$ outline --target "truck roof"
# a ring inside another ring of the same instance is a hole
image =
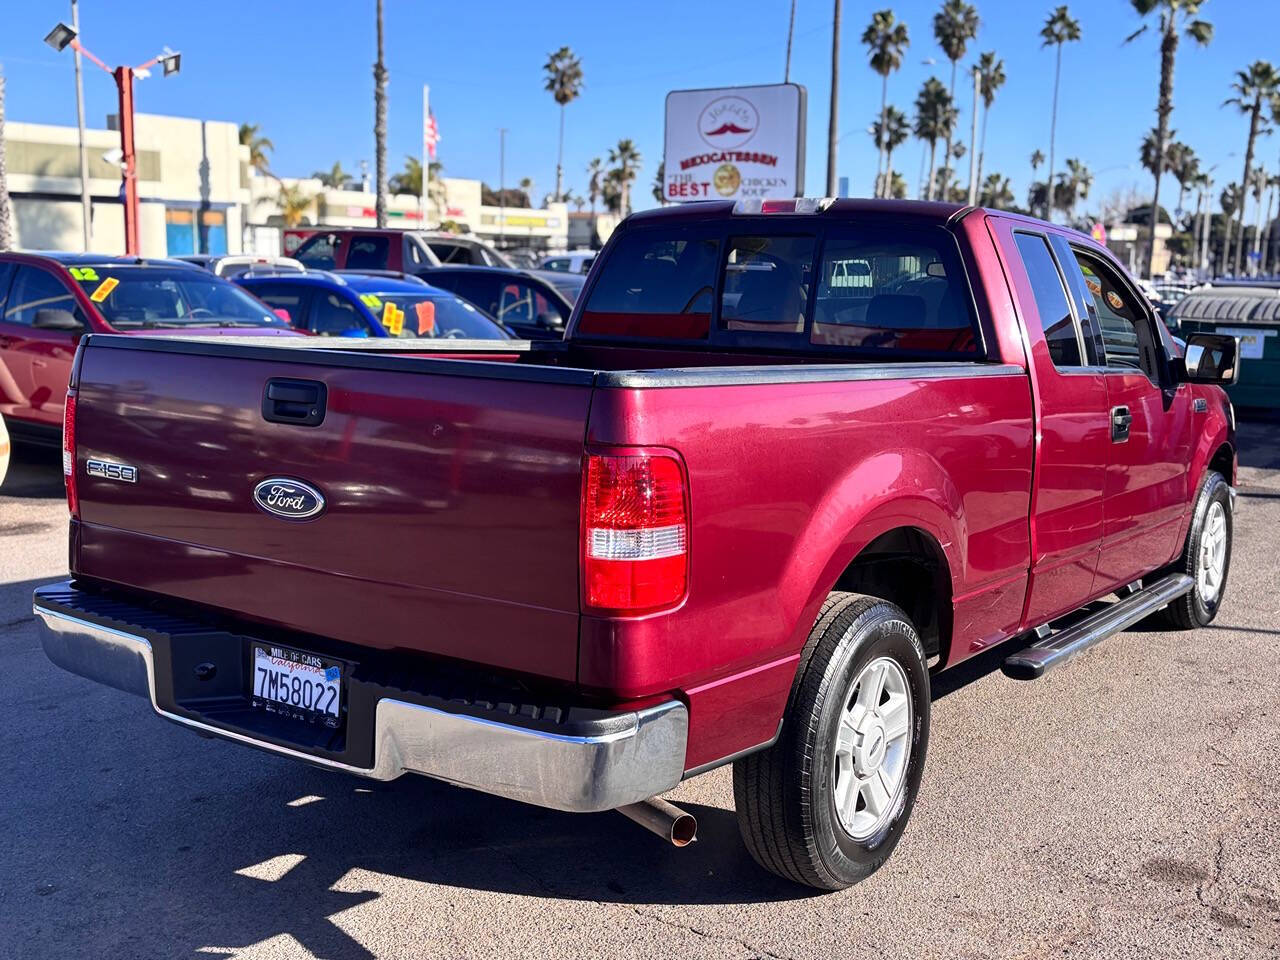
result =
[[[933,220],[944,224],[963,211],[973,209],[964,204],[930,201],[860,198],[804,198],[825,203],[822,215],[878,213],[916,219]],[[633,223],[670,220],[710,219],[736,215],[740,211],[739,200],[698,201],[633,213],[627,220]],[[777,213],[790,213],[780,209]]]

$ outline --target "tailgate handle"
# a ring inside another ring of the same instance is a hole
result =
[[[266,381],[262,404],[262,414],[264,419],[270,422],[316,427],[324,421],[327,398],[327,386],[319,381],[273,378]]]

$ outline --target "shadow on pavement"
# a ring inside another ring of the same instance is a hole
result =
[[[13,443],[10,467],[4,482],[0,487],[0,497],[9,497],[29,499],[61,499],[65,498],[61,460],[61,451],[55,448],[19,443]]]

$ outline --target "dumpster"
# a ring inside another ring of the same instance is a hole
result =
[[[1171,327],[1180,338],[1197,332],[1236,336],[1240,343],[1240,373],[1238,382],[1226,389],[1236,407],[1280,410],[1280,285],[1217,286],[1195,291],[1176,303],[1170,311]]]

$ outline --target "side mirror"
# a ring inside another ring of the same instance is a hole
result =
[[[559,329],[563,327],[563,320],[557,313],[543,313],[537,314],[536,321],[538,326],[549,329]]]
[[[1184,362],[1187,382],[1226,386],[1237,382],[1239,373],[1239,350],[1237,337],[1221,335],[1194,333],[1187,336]]]
[[[32,326],[37,329],[73,332],[81,332],[85,327],[70,310],[52,308],[37,309]]]

